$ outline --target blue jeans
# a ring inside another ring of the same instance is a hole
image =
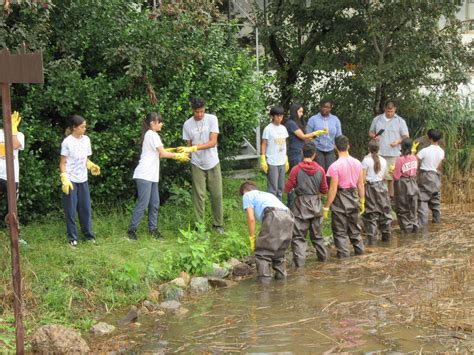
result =
[[[78,240],[78,237],[76,225],[76,210],[78,215],[82,233],[88,240],[95,239],[95,235],[92,231],[92,217],[90,193],[88,183],[87,181],[83,183],[78,183],[72,182],[73,186],[73,190],[70,190],[69,195],[63,194],[63,205],[66,219],[67,233],[67,237],[69,241]]]
[[[158,182],[153,182],[141,179],[135,179],[137,187],[138,198],[137,201],[128,230],[131,231],[136,231],[139,225],[144,214],[146,208],[148,207],[148,227],[149,231],[157,230],[158,209],[159,211],[160,202],[158,184]]]
[[[285,176],[285,165],[276,166],[272,165],[268,165],[267,182],[267,192],[274,194],[278,199],[282,200],[282,193],[284,188]]]

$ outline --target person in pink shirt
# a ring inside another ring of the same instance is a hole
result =
[[[395,199],[395,208],[397,217],[402,234],[417,232],[418,228],[417,214],[418,204],[418,199],[419,191],[416,179],[418,165],[418,161],[415,155],[412,154],[413,139],[406,138],[401,141],[401,156],[397,158],[393,172]]]
[[[327,202],[324,208],[324,218],[327,219],[329,210],[331,208],[331,215],[332,229],[334,241],[337,251],[337,257],[341,258],[351,256],[346,241],[350,241],[354,249],[356,255],[360,255],[364,253],[364,245],[361,237],[360,216],[364,211],[365,201],[365,193],[361,162],[349,155],[349,140],[346,136],[342,135],[336,138],[335,143],[336,148],[339,157],[337,161],[330,165],[327,172],[327,176],[331,178]]]

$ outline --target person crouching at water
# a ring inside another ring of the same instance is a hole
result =
[[[400,228],[402,233],[415,233],[418,229],[417,212],[419,191],[416,179],[418,164],[417,158],[412,153],[413,140],[410,138],[404,138],[401,143],[401,156],[397,158],[393,172],[395,199],[396,213]]]
[[[391,224],[392,218],[390,212],[390,198],[387,186],[384,182],[384,178],[387,170],[387,163],[385,159],[379,155],[379,143],[375,140],[371,140],[368,145],[369,153],[362,161],[363,174],[363,178],[365,182],[365,210],[363,216],[364,227],[369,245],[373,244],[377,240],[378,228],[381,232],[382,236],[382,241],[389,241],[391,233]]]
[[[243,208],[246,212],[250,243],[250,249],[256,259],[257,275],[262,282],[272,277],[271,267],[275,272],[275,279],[281,279],[286,277],[285,262],[284,258],[286,250],[291,242],[294,220],[293,214],[275,195],[257,190],[255,183],[251,181],[247,181],[242,183],[239,190],[243,198]],[[256,237],[256,219],[261,222],[261,228],[257,239]]]
[[[292,241],[291,243],[293,252],[293,262],[296,268],[304,266],[307,246],[306,236],[309,229],[311,241],[316,250],[318,260],[322,262],[326,261],[328,257],[328,253],[320,230],[323,214],[322,204],[320,194],[326,194],[328,190],[324,169],[317,163],[314,160],[316,156],[316,148],[312,142],[307,142],[302,146],[303,161],[298,164],[291,170],[289,178],[285,186],[285,192],[289,193],[294,190],[295,197],[294,201],[290,208],[295,218]]]

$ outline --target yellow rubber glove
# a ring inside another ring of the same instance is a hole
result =
[[[250,244],[250,248],[251,254],[254,254],[255,251],[256,237],[255,235],[250,235],[249,238]]]
[[[5,145],[6,144],[0,144],[0,157],[4,157],[6,156]]]
[[[289,163],[288,156],[286,156],[285,165],[285,173],[286,173],[288,172],[290,167]]]
[[[73,185],[69,179],[68,180],[67,172],[66,174],[65,172],[60,174],[61,181],[62,185],[62,190],[64,194],[69,195],[70,190],[74,190]]]
[[[177,150],[177,148],[165,148],[164,150],[168,152],[176,152]]]
[[[417,152],[417,149],[419,145],[420,142],[414,142],[412,146],[411,152],[414,156]]]
[[[365,198],[361,198],[363,199],[360,199],[359,207],[360,213],[361,216],[365,211]]]
[[[18,133],[18,127],[20,123],[21,119],[21,118],[20,114],[16,111],[15,110],[11,116],[12,129],[12,133],[13,135],[17,135]]]
[[[388,171],[389,175],[393,175],[393,170],[394,172],[395,167],[394,165],[390,165],[388,169]]]
[[[176,148],[179,153],[190,153],[197,152],[197,146],[186,147],[181,146]]]
[[[266,174],[268,173],[268,166],[266,160],[266,156],[264,155],[260,155],[260,166],[262,171]]]
[[[323,216],[324,220],[328,220],[329,218],[329,208],[325,207],[323,207]]]
[[[91,171],[92,175],[96,176],[100,175],[100,167],[89,160],[87,160],[86,165],[87,169]]]
[[[323,135],[326,135],[327,133],[327,131],[325,130],[317,130],[312,132],[313,137],[319,137]]]
[[[190,156],[185,153],[175,153],[175,156],[172,158],[182,163],[185,163],[190,161]]]

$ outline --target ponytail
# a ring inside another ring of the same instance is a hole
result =
[[[142,130],[140,142],[140,147],[142,144],[146,133],[151,127],[151,122],[158,121],[156,122],[161,122],[164,120],[163,119],[160,114],[159,114],[155,112],[150,112],[146,117],[142,125]]]
[[[369,151],[374,162],[374,169],[375,173],[379,173],[381,169],[381,165],[380,158],[378,153],[379,149],[379,143],[375,140],[371,140],[369,143]]]

